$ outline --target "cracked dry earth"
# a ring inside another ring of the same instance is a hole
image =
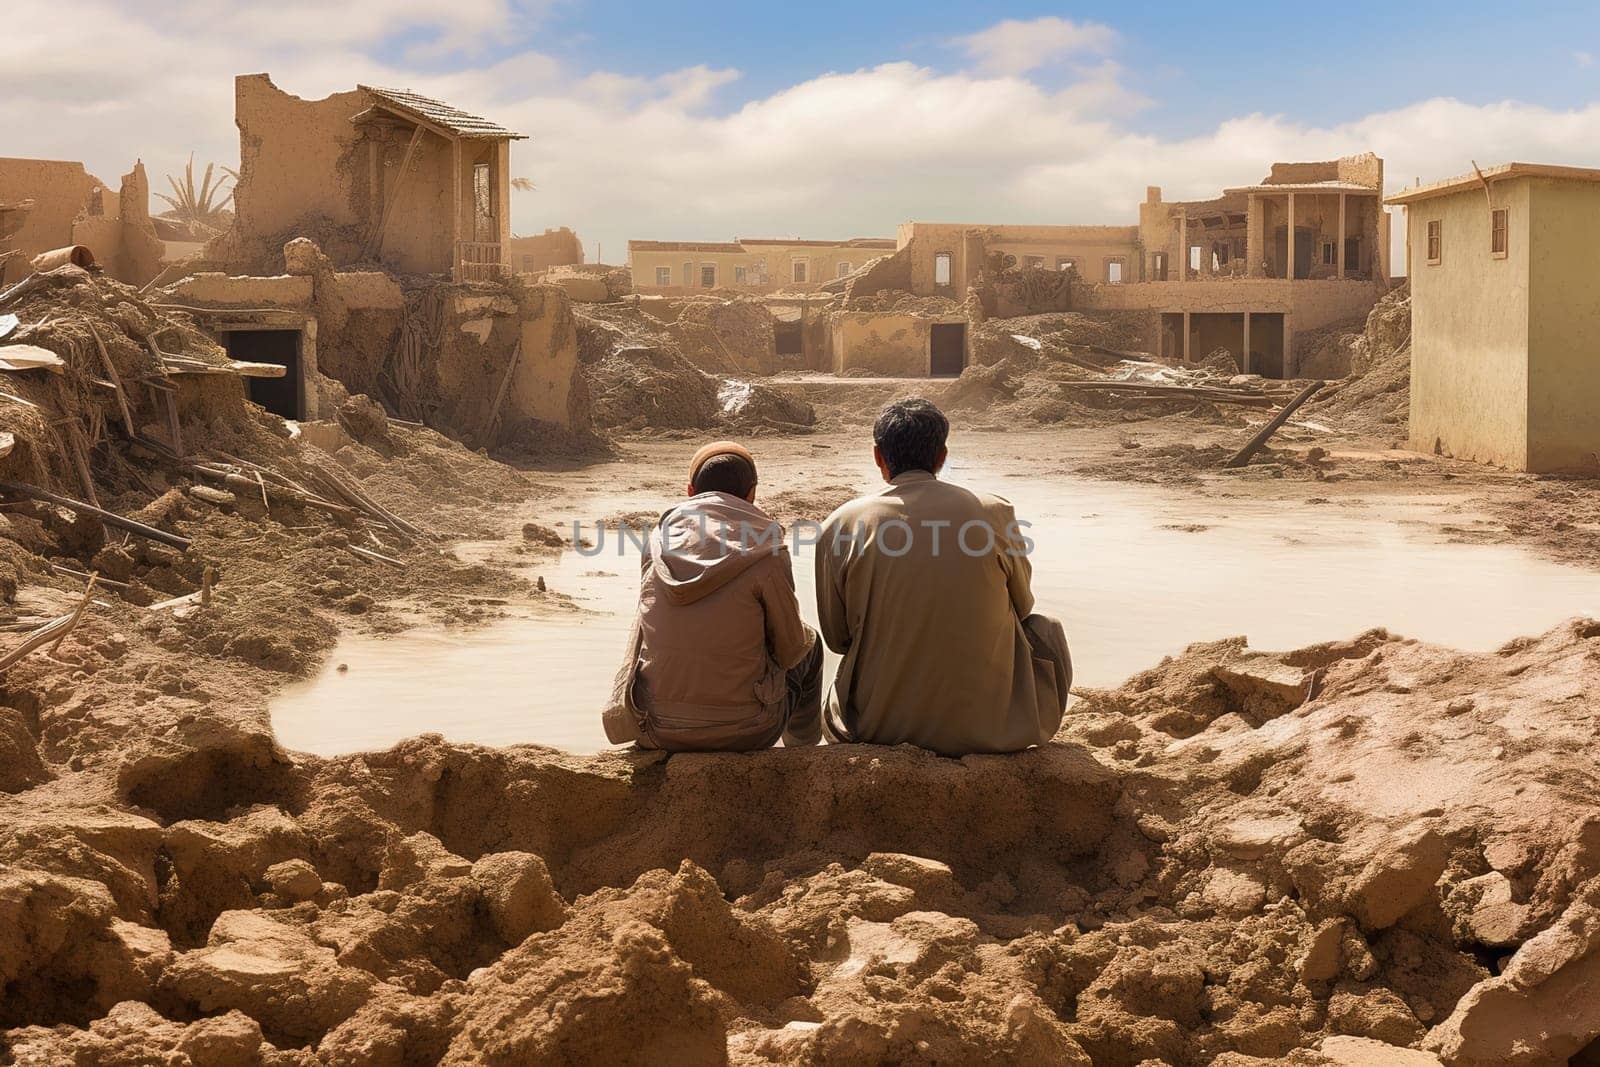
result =
[[[158,701],[108,726],[81,685],[26,662],[6,678],[0,753],[0,1061],[22,1065],[766,1063],[1362,1064],[1531,1065],[1596,1062],[1600,1013],[1600,805],[1592,747],[1600,695],[1600,623],[1578,620],[1488,654],[1462,654],[1377,632],[1284,654],[1256,653],[1237,640],[1198,645],[1111,690],[1084,693],[1054,744],[1016,756],[945,760],[907,748],[837,747],[746,755],[564,754],[530,745],[490,750],[421,737],[382,753],[324,759],[284,754],[262,721]],[[82,683],[118,674],[108,621],[95,619],[76,645]]]

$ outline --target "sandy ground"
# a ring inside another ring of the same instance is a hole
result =
[[[1237,640],[1198,645],[1111,690],[1085,691],[1054,744],[1017,756],[944,760],[911,749],[837,748],[749,755],[564,754],[530,745],[491,750],[423,736],[384,752],[324,760],[283,751],[271,733],[267,696],[321,663],[340,628],[478,624],[512,603],[560,604],[503,564],[550,548],[519,528],[529,500],[557,503],[586,492],[671,494],[698,435],[622,439],[623,468],[574,458],[515,473],[417,430],[339,458],[386,506],[425,518],[444,537],[407,553],[404,571],[352,562],[336,542],[287,538],[231,512],[199,509],[181,525],[201,543],[241,557],[212,606],[156,615],[113,602],[48,655],[34,655],[4,675],[0,747],[0,1061],[22,1064],[842,1063],[1347,1064],[1558,1064],[1600,1035],[1600,773],[1591,754],[1600,699],[1600,625],[1576,620],[1486,654],[1464,654],[1376,631],[1289,653],[1258,653]],[[1594,484],[1524,479],[1294,426],[1244,473],[1215,467],[1250,431],[1245,419],[1170,416],[1026,430],[963,426],[958,447],[997,462],[1255,500],[1360,499],[1402,490],[1450,503],[1439,537],[1522,545],[1563,561],[1597,566]],[[819,518],[850,490],[838,469],[863,463],[863,415],[898,385],[868,385],[844,405],[819,392],[817,433],[760,438],[775,515]],[[503,561],[464,566],[447,551],[450,537],[505,536]],[[21,595],[70,604],[72,583],[32,576]]]

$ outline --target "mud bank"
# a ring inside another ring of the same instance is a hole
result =
[[[1478,656],[1375,633],[1277,656],[1250,652],[1239,639],[1200,645],[1113,690],[1089,692],[1054,744],[1019,756],[944,760],[908,749],[835,748],[738,756],[568,755],[529,746],[492,750],[420,738],[383,753],[328,760],[288,756],[264,730],[206,720],[151,732],[132,722],[108,757],[78,769],[51,744],[74,705],[49,685],[6,731],[7,766],[33,768],[0,802],[0,960],[5,1054],[18,1063],[613,1063],[1010,1062],[1221,1064],[1398,1062],[1402,1046],[1426,1064],[1557,1063],[1587,1046],[1600,1025],[1571,993],[1600,969],[1600,813],[1591,748],[1599,688],[1600,626],[1586,620]]]

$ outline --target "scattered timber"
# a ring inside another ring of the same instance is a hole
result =
[[[1171,400],[1204,400],[1219,403],[1270,408],[1274,403],[1273,397],[1263,392],[1218,386],[1185,386],[1126,380],[1109,381],[1069,381],[1056,383],[1064,392],[1102,392],[1118,394],[1120,399]]]
[[[189,539],[144,524],[84,502],[56,494],[28,484],[7,480],[0,480],[0,489],[10,494],[57,505],[78,513],[90,515],[99,519],[105,524],[186,552],[192,544]]]
[[[1268,440],[1290,417],[1294,412],[1322,387],[1324,383],[1320,381],[1314,381],[1307,385],[1299,394],[1282,406],[1267,424],[1251,438],[1249,442],[1223,464],[1223,469],[1231,469],[1245,466],[1254,455],[1265,445]]]

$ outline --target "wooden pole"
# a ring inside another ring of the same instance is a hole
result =
[[[1245,466],[1254,455],[1265,445],[1268,440],[1288,419],[1294,412],[1325,384],[1321,381],[1313,381],[1281,408],[1265,426],[1241,449],[1222,465],[1224,469],[1231,469]]]
[[[385,191],[383,209],[378,225],[363,249],[364,256],[375,256],[381,253],[382,242],[393,213],[398,194],[403,185],[416,149],[425,131],[423,126],[417,125],[403,155],[399,170],[394,181]]]
[[[191,546],[189,539],[143,524],[81,501],[62,496],[28,484],[0,479],[0,489],[15,495],[55,504],[73,511],[94,516],[106,524],[154,541],[185,551]]]

